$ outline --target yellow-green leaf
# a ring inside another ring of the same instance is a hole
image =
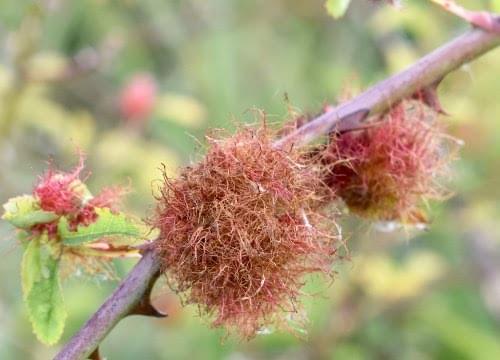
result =
[[[52,212],[41,210],[38,203],[34,197],[30,195],[24,195],[9,199],[8,202],[3,205],[4,211],[2,218],[18,228],[27,229],[34,225],[42,223],[48,223],[58,218],[58,215]]]
[[[32,266],[33,269],[39,267],[37,273],[32,273],[29,280],[32,282],[28,293],[26,299],[30,319],[32,323],[33,330],[39,340],[43,343],[49,345],[55,344],[60,338],[63,332],[65,322],[67,315],[64,303],[61,286],[58,273],[59,258],[55,257],[48,244],[40,244],[38,250],[38,255],[31,257],[38,263]]]
[[[143,233],[134,220],[122,213],[114,213],[105,208],[98,208],[96,211],[98,215],[98,219],[93,223],[87,226],[78,226],[77,231],[72,231],[66,218],[62,217],[58,225],[58,232],[61,239],[65,245],[75,246],[94,241],[104,237],[112,236],[127,237],[140,237]]]
[[[337,19],[343,16],[346,12],[349,6],[350,2],[350,0],[327,0],[325,4],[327,11],[333,18]]]

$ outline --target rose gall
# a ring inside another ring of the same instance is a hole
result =
[[[378,117],[368,124],[368,128],[355,131],[333,134],[330,142],[323,152],[322,162],[325,166],[325,182],[345,203],[351,212],[365,218],[383,221],[395,221],[405,224],[427,223],[427,217],[421,206],[429,200],[442,199],[448,194],[438,181],[446,175],[451,157],[450,137],[443,133],[437,121],[437,112],[417,100],[407,100],[395,106],[385,114]]]
[[[272,325],[290,329],[288,318],[301,314],[299,297],[304,275],[317,272],[331,274],[331,265],[337,257],[338,238],[335,234],[333,221],[322,215],[317,206],[320,200],[316,190],[319,185],[319,166],[307,163],[298,151],[286,151],[274,148],[271,135],[265,127],[242,129],[235,135],[226,139],[207,138],[209,145],[205,158],[196,165],[185,168],[178,179],[172,180],[165,176],[153,224],[161,230],[157,246],[168,283],[176,292],[181,293],[185,301],[197,305],[200,311],[213,317],[212,325],[236,331],[243,339],[249,339],[265,326]]]

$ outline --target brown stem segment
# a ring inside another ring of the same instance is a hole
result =
[[[355,126],[356,122],[361,123],[367,115],[383,111],[395,103],[436,82],[447,74],[492,49],[500,44],[500,36],[478,29],[474,29],[453,40],[424,57],[406,70],[379,83],[355,98],[332,109],[276,142],[277,147],[292,146],[299,146],[307,143],[335,129],[343,130],[343,124],[349,123],[349,127]],[[55,359],[60,360],[77,360],[86,359],[97,347],[111,329],[137,305],[147,290],[151,280],[157,276],[159,269],[159,263],[152,250],[146,250],[143,257],[118,288],[93,316],[64,347]]]
[[[90,356],[113,327],[125,316],[143,299],[144,293],[148,291],[151,282],[158,274],[160,267],[159,262],[153,251],[146,251],[141,259],[131,271],[127,277],[115,291],[96,312],[84,325],[79,331],[64,347],[54,359],[57,360],[67,360],[86,359]]]
[[[372,114],[384,111],[393,104],[412,95],[422,88],[426,88],[452,71],[487,52],[500,44],[500,35],[477,29],[473,29],[430,53],[405,70],[375,85],[351,100],[339,105],[306,124],[278,141],[276,146],[284,146],[293,144],[297,146],[307,143],[322,135],[332,131],[337,124],[342,131],[341,122],[351,119],[361,112],[366,111]]]

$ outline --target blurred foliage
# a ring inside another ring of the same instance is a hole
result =
[[[312,113],[405,67],[430,50],[466,30],[467,25],[422,0],[407,0],[400,11],[382,1],[353,1],[344,17],[336,22],[325,11],[325,0],[225,1],[100,0],[58,1],[1,0],[0,6],[0,203],[17,194],[28,193],[50,157],[62,167],[69,168],[75,161],[76,147],[88,152],[91,191],[109,183],[130,184],[134,191],[128,198],[128,209],[143,217],[151,211],[162,162],[174,177],[179,166],[196,160],[205,129],[212,127],[233,129],[239,121],[252,120],[251,108],[264,108],[272,121],[280,122],[287,113],[286,94],[295,108]],[[433,222],[428,232],[380,231],[388,228],[367,225],[354,220],[344,221],[353,259],[337,265],[338,276],[331,286],[316,278],[309,280],[304,296],[311,318],[306,341],[277,331],[242,344],[209,327],[192,307],[181,307],[176,296],[164,288],[156,289],[155,302],[169,313],[169,318],[157,321],[133,316],[120,323],[102,345],[102,353],[111,359],[456,359],[500,359],[500,227],[497,222],[500,215],[500,121],[500,82],[500,50],[496,50],[447,77],[440,88],[441,101],[450,116],[442,117],[452,134],[465,141],[461,159],[455,163],[455,177],[450,186],[457,194],[444,204],[432,206]],[[21,254],[11,226],[1,224],[0,359],[48,359],[58,350],[40,345],[32,333],[22,297],[18,268]],[[69,313],[63,341],[67,340],[95,310],[117,284],[74,278],[68,280],[63,292]],[[120,94],[131,78],[140,73],[149,73],[156,83],[154,106],[146,117],[130,120],[119,111]],[[490,6],[500,12],[499,1],[464,0],[460,3],[474,10]],[[128,261],[115,262],[122,277],[133,264]]]
[[[326,9],[329,14],[336,19],[337,19],[343,16],[346,12],[349,6],[350,2],[350,0],[327,0],[325,4]]]

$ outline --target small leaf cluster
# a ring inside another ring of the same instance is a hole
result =
[[[97,273],[101,263],[117,256],[136,255],[137,251],[132,245],[136,240],[144,237],[146,226],[136,219],[123,213],[118,210],[118,202],[124,191],[120,188],[107,188],[94,197],[79,177],[83,167],[83,158],[80,164],[73,172],[67,173],[49,169],[34,187],[33,193],[11,198],[3,205],[4,211],[2,218],[17,228],[19,240],[24,248],[21,270],[23,297],[26,304],[34,332],[40,341],[46,344],[55,344],[61,337],[67,315],[64,303],[61,283],[66,273],[79,269],[79,265],[91,273]]]

